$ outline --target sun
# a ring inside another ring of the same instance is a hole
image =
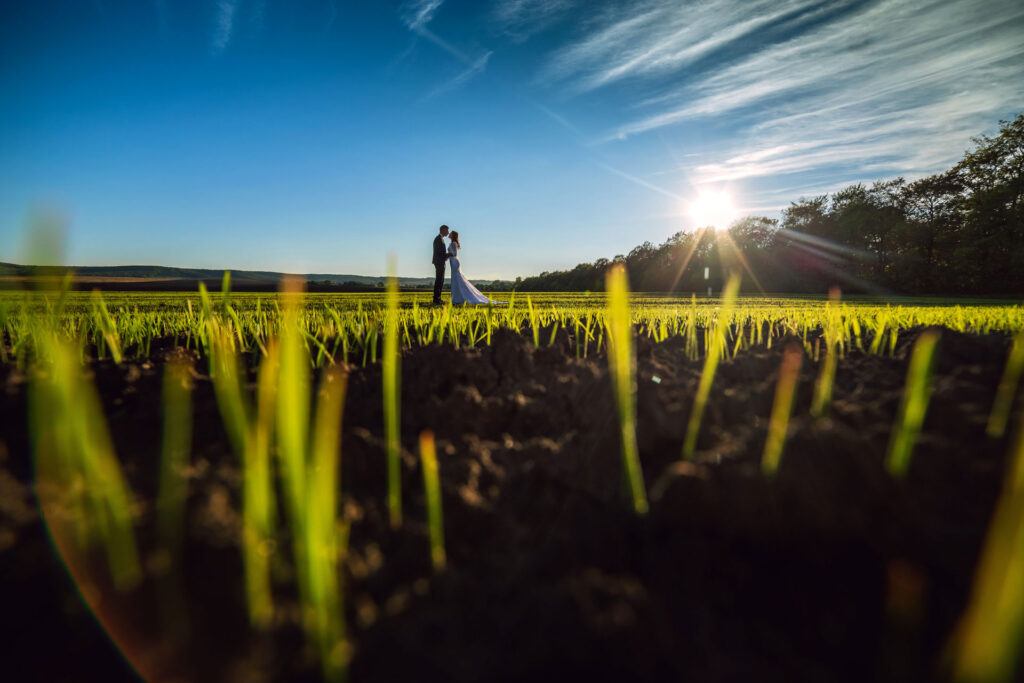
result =
[[[696,200],[692,201],[689,206],[689,214],[695,222],[695,228],[712,227],[722,229],[728,228],[736,218],[737,211],[728,193],[724,191],[709,191],[700,193]]]

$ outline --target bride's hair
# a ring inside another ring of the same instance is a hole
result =
[[[452,231],[450,234],[450,240],[453,242],[461,249],[461,244],[459,240],[459,233],[456,231]]]

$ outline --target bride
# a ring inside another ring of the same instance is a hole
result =
[[[449,260],[451,268],[451,298],[452,304],[496,304],[504,302],[493,301],[483,294],[471,283],[462,274],[458,257],[458,252],[461,247],[459,240],[459,234],[456,230],[450,233],[450,242],[448,248]]]

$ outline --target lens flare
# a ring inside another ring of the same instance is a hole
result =
[[[695,222],[695,227],[700,228],[713,227],[721,229],[727,228],[737,218],[737,211],[728,193],[724,191],[709,191],[700,193],[697,198],[689,204],[688,213]]]

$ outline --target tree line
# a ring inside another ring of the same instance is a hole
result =
[[[819,293],[838,285],[844,292],[926,294],[1024,294],[1024,113],[1010,121],[1001,121],[998,135],[977,137],[960,162],[947,171],[913,181],[904,178],[852,185],[838,192],[794,201],[777,219],[760,216],[746,216],[724,231],[677,232],[658,247],[647,241],[626,254],[579,265],[572,269],[517,279],[518,291],[602,291],[605,272],[613,263],[625,264],[633,291],[687,292],[720,289],[729,269],[742,268],[744,291]]]

